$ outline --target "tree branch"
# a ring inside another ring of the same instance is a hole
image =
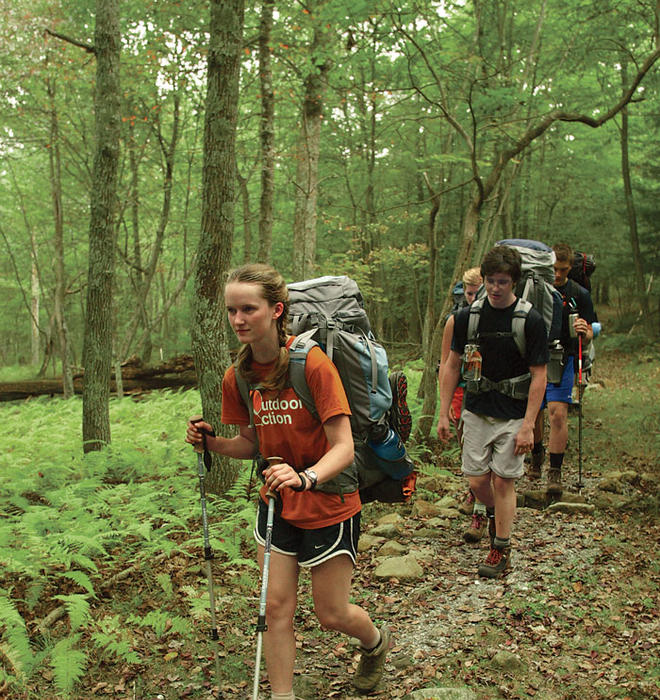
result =
[[[46,27],[44,28],[45,34],[46,33],[53,37],[64,41],[83,49],[87,52],[92,54],[96,54],[96,48],[92,45],[72,38],[68,36],[52,30]]]

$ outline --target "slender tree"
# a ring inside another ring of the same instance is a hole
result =
[[[310,276],[314,269],[316,254],[316,237],[317,207],[319,180],[319,158],[324,95],[326,91],[326,76],[332,64],[328,56],[330,37],[328,30],[316,18],[313,31],[313,39],[310,51],[311,57],[309,70],[304,80],[304,95],[296,156],[295,207],[293,234],[293,271],[296,279],[303,279]],[[316,9],[321,12],[325,3],[320,1]]]
[[[260,131],[261,153],[261,195],[259,221],[259,238],[258,261],[267,263],[271,261],[274,208],[275,143],[275,127],[273,74],[271,63],[271,47],[270,43],[273,23],[274,0],[263,0],[259,37],[259,74],[261,90],[261,110]]]
[[[89,256],[85,328],[83,350],[84,379],[83,388],[83,451],[98,450],[110,441],[109,396],[112,355],[112,300],[115,256],[117,175],[119,154],[120,120],[120,90],[119,71],[121,44],[119,21],[119,0],[97,0],[94,43],[93,49],[97,60],[95,104],[96,140],[92,179],[89,237]]]
[[[54,262],[55,274],[54,319],[60,354],[62,373],[63,394],[64,398],[71,398],[74,394],[72,368],[71,368],[69,335],[66,317],[66,276],[64,258],[63,219],[63,207],[59,123],[58,113],[55,101],[56,83],[56,78],[47,78],[47,92],[49,101],[50,123],[49,163],[51,194],[53,209],[55,258]]]
[[[648,298],[645,285],[643,261],[640,248],[637,218],[630,172],[629,145],[629,126],[628,109],[626,104],[621,111],[620,145],[621,151],[621,161],[622,181],[628,221],[628,228],[635,274],[635,284],[637,295],[644,317],[648,318],[649,310]],[[626,91],[628,79],[628,57],[624,55],[621,62],[621,74],[622,90]]]

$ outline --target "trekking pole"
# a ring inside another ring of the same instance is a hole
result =
[[[583,411],[582,403],[583,399],[583,379],[582,366],[583,362],[582,353],[583,348],[582,333],[578,335],[578,400],[579,404],[578,411],[578,482],[577,487],[579,492],[583,488],[582,475],[583,452],[582,451],[582,433]]]
[[[266,616],[266,608],[272,535],[275,505],[277,494],[269,489],[267,494],[268,504],[263,566],[262,572],[261,591],[257,624],[256,628],[257,632],[257,642],[252,700],[258,700],[260,668],[263,638],[263,633],[267,631]],[[267,460],[271,466],[283,462],[282,457],[270,457]]]
[[[197,460],[202,518],[203,532],[204,554],[208,588],[211,623],[211,629],[210,636],[213,642],[216,681],[218,685],[218,697],[220,697],[220,662],[217,644],[219,637],[216,619],[214,587],[211,563],[214,557],[210,542],[206,504],[205,481],[205,467],[210,469],[211,463],[211,455],[206,449],[206,437],[207,431],[202,431],[203,435],[202,443],[193,448],[197,455]],[[193,417],[190,422],[195,423],[201,421],[202,417]]]

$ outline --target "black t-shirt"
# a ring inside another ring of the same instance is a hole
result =
[[[531,309],[525,322],[526,354],[525,359],[521,356],[512,336],[497,336],[489,334],[502,333],[511,333],[513,314],[517,301],[505,309],[496,309],[491,306],[486,297],[479,320],[478,331],[489,335],[478,339],[482,358],[482,375],[494,382],[516,377],[527,373],[530,366],[546,365],[549,359],[546,330],[542,316],[535,309]],[[514,399],[495,391],[474,393],[466,392],[466,400],[465,407],[472,412],[497,418],[508,419],[524,418],[527,400]],[[467,339],[469,308],[460,310],[456,316],[451,349],[462,355]]]
[[[569,315],[575,312],[589,324],[593,324],[597,319],[590,294],[586,289],[573,280],[569,279],[563,287],[556,287],[557,291],[562,295],[563,304],[562,327],[560,341],[564,349],[566,355],[577,356],[579,351],[578,342],[578,338],[570,338],[569,323]]]

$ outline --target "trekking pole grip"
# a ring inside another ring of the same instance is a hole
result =
[[[279,456],[272,456],[265,459],[269,462],[269,466],[273,466],[284,462],[283,458]],[[269,487],[266,495],[268,499],[269,498],[277,498],[277,493]]]
[[[200,443],[193,445],[193,451],[199,455],[203,455],[203,462],[207,469],[210,470],[212,463],[212,457],[206,446],[206,436],[215,437],[215,432],[212,430],[210,431],[206,429],[198,428],[202,434],[202,440]],[[189,420],[193,425],[203,421],[203,416],[199,415],[191,416]]]

